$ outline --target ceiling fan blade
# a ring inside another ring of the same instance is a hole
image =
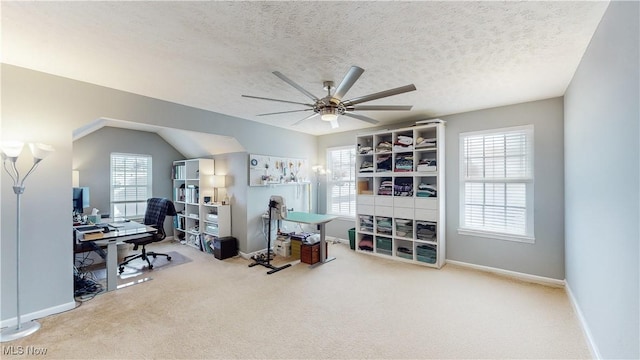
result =
[[[306,111],[310,111],[314,109],[303,109],[301,110],[295,110],[278,112],[266,113],[260,114],[255,115],[257,116],[263,116],[281,114],[290,113]]]
[[[315,101],[319,101],[319,98],[314,95],[306,90],[296,83],[291,80],[281,73],[277,71],[275,71],[272,73],[278,77],[310,98]]]
[[[314,106],[311,104],[309,104],[297,102],[292,101],[275,99],[271,98],[262,97],[246,95],[240,95],[243,97],[272,101],[282,102],[287,103],[296,104],[312,107]]]
[[[336,89],[335,94],[334,92],[333,97],[340,99],[345,95],[363,73],[365,70],[357,66],[352,66],[341,82]]]
[[[416,90],[415,85],[411,84],[400,87],[383,91],[344,101],[343,100],[343,104],[348,107],[354,105],[361,103],[399,94]]]
[[[332,129],[335,129],[339,127],[338,120],[336,119],[332,120],[331,119],[330,124]]]
[[[303,122],[304,121],[312,118],[319,115],[318,113],[314,113],[292,124],[292,126],[295,126]]]
[[[350,113],[345,112],[343,115],[346,116],[350,117],[363,121],[373,124],[377,124],[380,122],[379,121],[368,117],[363,115]]]
[[[345,110],[350,111],[375,111],[396,110],[400,110],[407,111],[412,109],[412,105],[358,105],[349,107]]]

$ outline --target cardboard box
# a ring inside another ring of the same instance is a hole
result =
[[[358,181],[357,186],[357,193],[360,194],[364,194],[368,192],[369,190],[369,181]]]

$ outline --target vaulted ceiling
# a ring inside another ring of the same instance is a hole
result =
[[[418,90],[365,103],[369,105],[413,105],[412,111],[364,111],[360,114],[380,120],[381,124],[431,118],[448,114],[559,96],[563,95],[607,6],[607,1],[535,1],[466,2],[444,1],[414,2],[245,2],[241,1],[223,2],[2,2],[1,6],[2,26],[2,62],[74,79],[316,135],[369,127],[374,125],[352,118],[339,117],[340,128],[334,129],[317,117],[292,126],[309,113],[292,113],[262,117],[256,114],[303,109],[300,105],[246,98],[244,94],[308,103],[309,97],[272,74],[277,70],[317,97],[324,97],[323,81],[331,80],[338,84],[353,64],[366,70],[346,95],[345,100],[413,83]]]

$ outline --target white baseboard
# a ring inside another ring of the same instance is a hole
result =
[[[25,314],[21,314],[21,321],[22,323],[33,320],[43,318],[47,316],[59,313],[73,309],[76,307],[76,301],[71,302],[44,309],[39,310],[31,313]],[[0,321],[0,328],[3,328],[13,326],[17,326],[17,316]]]
[[[497,268],[452,260],[447,259],[446,262],[448,264],[488,272],[507,277],[513,278],[524,281],[555,287],[565,287],[565,281],[551,278],[534,275]]]
[[[577,302],[574,296],[569,283],[565,281],[565,290],[569,298],[571,304],[577,316],[584,334],[586,338],[589,349],[593,358],[596,359],[602,359],[602,358],[593,338],[592,334],[589,327]]]

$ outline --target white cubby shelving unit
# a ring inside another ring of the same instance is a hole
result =
[[[357,135],[356,176],[357,180],[356,251],[401,261],[439,268],[445,264],[445,231],[444,132],[445,124],[440,120],[435,122],[397,129],[379,131]]]
[[[214,159],[189,159],[174,161],[172,174],[173,182],[173,200],[177,213],[174,225],[174,238],[191,246],[200,249],[201,239],[203,232],[201,221],[205,213],[204,205],[205,201],[205,197],[213,198],[213,188],[211,184],[211,178],[214,174]]]

